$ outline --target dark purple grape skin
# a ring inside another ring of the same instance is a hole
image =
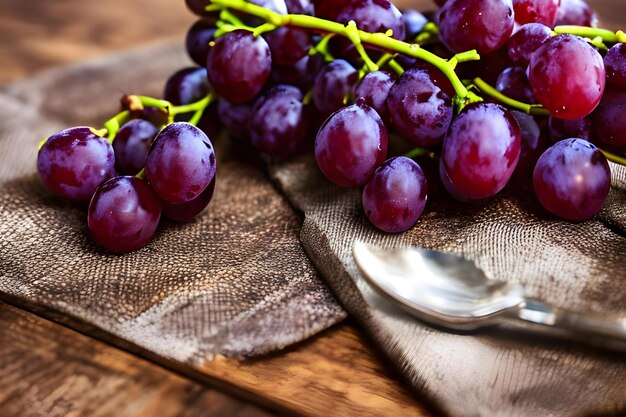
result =
[[[586,140],[590,140],[592,136],[592,128],[591,117],[587,117],[579,119],[567,120],[550,117],[549,116],[548,125],[551,140],[555,142],[569,138],[581,138]]]
[[[409,41],[412,40],[422,31],[428,20],[423,14],[416,10],[412,9],[408,9],[402,13],[402,17],[405,27],[405,40]]]
[[[388,72],[384,71],[375,71],[366,74],[356,86],[354,90],[354,97],[355,101],[361,99],[370,107],[374,108],[385,123],[389,121],[389,116],[386,103],[390,90],[396,81],[396,77]]]
[[[198,101],[205,97],[210,92],[210,87],[207,75],[207,69],[198,67],[193,67],[180,70],[173,74],[166,83],[164,91],[164,99],[176,106],[188,104]]]
[[[209,5],[209,0],[185,0],[187,6],[190,11],[199,16],[204,17],[212,17],[217,16],[218,12],[208,12],[204,9]]]
[[[388,144],[388,137],[386,129],[380,117],[375,110],[360,101],[338,111],[328,118],[319,130],[315,142],[315,157],[320,169],[329,180],[342,187],[352,187],[364,185],[372,175],[377,167],[383,163],[386,157]]]
[[[284,84],[296,86],[304,92],[308,92],[312,87],[316,76],[319,69],[314,69],[310,60],[318,60],[313,56],[309,56],[307,55],[292,65],[288,66],[273,65],[270,77],[270,81],[272,85]]]
[[[508,110],[496,104],[488,103],[469,104],[453,122],[444,141],[441,160],[442,181],[450,193],[456,198],[462,200],[471,200],[492,197],[505,187],[517,165],[521,150],[521,133],[518,123]]]
[[[161,205],[159,200],[148,184],[138,178],[130,176],[118,176],[107,181],[97,189],[90,203],[88,211],[88,226],[93,239],[100,245],[109,251],[121,254],[138,250],[145,246],[152,238],[159,223],[161,212]]]
[[[440,32],[440,39],[445,46],[452,51],[457,53],[469,50],[475,49],[481,54],[486,54],[501,48],[509,38],[514,28],[513,10],[511,0],[448,0],[438,13],[438,17]]]
[[[522,25],[528,23],[540,23],[551,27],[555,22],[560,3],[560,0],[513,0],[513,4],[515,15],[515,19],[517,23]]]
[[[428,186],[425,175],[420,166],[414,161],[406,157],[401,156],[388,159],[383,165],[376,169],[374,174],[364,187],[362,198],[363,209],[369,221],[380,230],[390,233],[400,233],[408,230],[414,226],[425,209],[427,198]]]
[[[240,140],[245,141],[249,139],[249,130],[248,128],[252,112],[252,105],[247,103],[239,105],[235,105],[223,99],[218,101],[217,109],[219,118],[229,133],[231,137]]]
[[[335,21],[343,8],[350,4],[352,0],[314,0],[315,10],[315,15],[321,18]]]
[[[194,199],[185,203],[175,204],[164,202],[162,202],[162,213],[169,219],[177,222],[186,223],[193,221],[209,204],[211,202],[214,192],[216,179],[215,175],[212,181],[202,193]]]
[[[495,86],[497,90],[506,96],[523,103],[536,104],[537,102],[527,77],[525,69],[521,67],[509,67],[502,72],[498,78]]]
[[[287,7],[288,13],[293,14],[297,14],[314,15],[315,11],[314,5],[311,0],[285,0],[286,5]]]
[[[271,72],[272,62],[270,50],[266,41],[260,36],[255,38],[251,32],[244,30],[237,30],[218,38],[211,50],[207,62],[207,66],[210,83],[219,96],[234,104],[242,104],[251,100],[261,91]]]
[[[252,109],[249,126],[250,140],[252,144],[264,154],[277,159],[284,159],[294,156],[302,151],[306,142],[311,121],[305,107],[302,102],[302,93],[298,88],[286,85],[279,85],[270,89],[257,101]]]
[[[607,83],[615,87],[626,88],[626,44],[622,43],[617,43],[608,50],[604,58],[604,61],[607,79]]]
[[[517,111],[511,111],[511,115],[516,119],[520,128],[521,136],[521,150],[518,163],[513,175],[509,183],[516,187],[518,191],[524,191],[532,188],[532,176],[535,165],[538,159],[547,147],[548,142],[541,128],[533,116]]]
[[[584,221],[591,218],[600,211],[608,195],[610,188],[610,170],[606,159],[599,149],[592,144],[582,139],[572,138],[558,142],[548,149],[539,159],[536,165],[533,176],[533,182],[536,195],[545,209],[559,217],[572,221]]]
[[[592,27],[596,27],[597,23],[597,16],[590,6],[583,0],[561,0],[561,4],[557,12],[557,16],[555,26],[566,25],[587,26]]]
[[[113,148],[106,139],[93,133],[89,127],[74,127],[62,131],[50,137],[39,151],[37,161],[38,173],[46,187],[62,197],[77,201],[89,201],[98,186],[115,175],[115,158]]]
[[[433,80],[426,69],[416,68],[405,71],[396,84],[391,87],[387,101],[387,106],[394,131],[403,138],[414,145],[422,147],[429,147],[438,145],[442,140],[452,121],[453,113],[452,100]]]
[[[216,159],[212,143],[200,129],[186,122],[175,122],[162,130],[153,142],[149,150],[146,162],[146,175],[152,187],[161,200],[175,204],[187,202],[194,199],[203,192],[215,176],[216,168]]]
[[[212,140],[219,136],[222,128],[222,123],[219,116],[218,107],[218,102],[212,102],[205,110],[202,115],[202,116],[198,122],[197,127],[199,128]]]
[[[609,88],[605,92],[599,106],[596,109],[591,115],[592,125],[592,136],[594,143],[620,153],[626,150],[626,90],[613,88]]]
[[[344,97],[351,92],[354,86],[358,81],[358,72],[353,66],[343,59],[336,59],[323,67],[316,77],[313,87],[313,100],[318,110],[323,114],[330,114],[338,110],[344,106]]]
[[[510,38],[507,43],[508,49],[508,56],[512,63],[521,66],[527,66],[530,62],[530,60],[535,51],[547,40],[551,37],[552,30],[548,27],[539,23],[529,23],[524,25],[514,34]]]
[[[210,44],[214,39],[216,28],[214,23],[207,20],[201,19],[194,23],[187,32],[185,44],[187,52],[191,59],[197,64],[203,67],[206,65],[207,59],[211,48]]]
[[[594,48],[581,38],[573,35],[558,35],[549,39],[533,54],[528,71],[529,80],[534,94],[537,99],[550,113],[554,117],[565,119],[577,119],[585,117],[593,111],[599,103],[604,91],[606,79],[604,65],[602,57]]]
[[[359,29],[368,32],[380,32],[385,33],[388,29],[393,31],[393,38],[401,40],[405,40],[405,27],[402,15],[396,7],[388,0],[352,0],[346,4],[337,17],[335,21],[346,24],[350,21],[354,21]]]
[[[271,51],[272,61],[273,65],[280,65],[289,66],[293,65],[301,59],[306,56],[311,46],[311,42],[310,37],[307,31],[301,29],[285,27],[280,27],[264,35]]]
[[[147,155],[151,142],[155,138],[159,131],[156,126],[146,120],[136,119],[128,122],[119,129],[113,143],[113,148],[115,155],[117,172],[123,175],[135,175],[141,171],[145,165]]]

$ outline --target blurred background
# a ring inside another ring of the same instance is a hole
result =
[[[183,0],[103,0],[95,1],[73,0],[0,0],[0,86],[46,68],[94,57],[110,51],[138,46],[151,43],[176,39],[182,40],[194,17],[187,11]],[[587,0],[599,13],[604,27],[617,28],[619,22],[626,22],[626,0]],[[395,4],[400,8],[414,7],[420,10],[429,10],[435,7],[431,0],[395,0]]]

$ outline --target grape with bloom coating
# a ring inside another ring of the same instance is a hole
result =
[[[47,187],[59,195],[72,200],[81,201],[89,200],[98,186],[102,183],[115,175],[115,158],[113,148],[107,140],[93,133],[89,127],[74,127],[62,131],[50,137],[39,151],[37,159],[37,169],[42,180]]]
[[[548,211],[562,218],[572,221],[581,221],[588,220],[600,211],[608,195],[610,188],[610,170],[606,158],[594,145],[582,139],[572,138],[557,142],[545,152],[539,159],[534,170],[533,181],[535,192],[541,203]]]
[[[389,116],[386,103],[391,88],[394,84],[396,80],[394,76],[388,72],[384,71],[374,71],[365,75],[357,85],[354,90],[354,100],[363,99],[366,104],[375,109],[385,122],[389,121]]]
[[[360,101],[338,111],[328,118],[317,134],[315,145],[315,157],[320,169],[329,180],[342,187],[351,187],[364,185],[368,181],[375,169],[383,163],[386,157],[388,142],[387,131],[380,117],[373,109]]]
[[[550,113],[554,117],[566,119],[578,119],[586,116],[592,112],[600,102],[605,88],[605,70],[602,57],[594,48],[581,38],[573,35],[558,35],[549,39],[533,54],[528,71],[531,86],[536,98]]]
[[[538,103],[534,96],[524,68],[520,67],[509,67],[502,72],[498,78],[495,86],[498,91],[509,97],[522,102],[532,104]]]
[[[255,37],[250,31],[242,30],[236,30],[218,38],[211,50],[208,57],[207,64],[208,73],[210,82],[217,94],[234,104],[243,104],[255,97],[262,89],[270,74],[272,63],[271,54],[268,44],[261,36]]]
[[[583,0],[561,0],[561,4],[557,12],[557,16],[555,26],[566,25],[572,25],[594,27],[597,25],[597,16],[588,4]]]
[[[210,44],[214,39],[215,30],[217,30],[214,24],[208,21],[202,19],[193,24],[187,32],[185,45],[188,54],[195,63],[201,66],[205,66],[211,48]]]
[[[158,133],[158,129],[151,123],[145,120],[136,119],[128,122],[120,128],[113,142],[113,146],[118,172],[124,175],[137,175],[145,165],[147,153],[151,143]]]
[[[206,96],[210,90],[210,86],[207,76],[207,69],[198,67],[190,67],[178,71],[169,78],[164,89],[164,99],[176,106],[181,105],[189,104],[200,100]]]
[[[622,43],[617,43],[608,50],[604,58],[604,61],[608,83],[615,87],[626,88],[626,44]]]
[[[216,160],[214,150],[210,140],[200,129],[186,122],[176,122],[164,128],[152,143],[146,161],[146,175],[156,194],[164,201],[175,204],[182,203],[192,200],[202,193],[213,179],[216,171]]]
[[[547,40],[552,36],[552,30],[548,27],[538,23],[529,23],[522,26],[507,42],[508,50],[508,57],[514,64],[522,66],[527,66],[536,50]]]
[[[519,159],[521,148],[521,132],[517,122],[508,110],[497,104],[486,103],[478,103],[467,106],[453,122],[444,141],[441,162],[442,181],[450,193],[456,198],[462,200],[482,199],[493,196],[505,187],[515,169]]]
[[[247,104],[235,105],[223,99],[218,101],[217,110],[219,118],[227,130],[232,138],[246,141],[249,137],[249,131],[248,126],[250,121],[252,110],[252,104]]]
[[[376,169],[375,173],[365,186],[362,196],[362,202],[365,213],[369,221],[380,230],[391,233],[403,232],[413,227],[423,212],[426,205],[428,188],[425,174],[417,163],[409,158],[400,156],[389,159],[383,165]]]
[[[320,112],[325,115],[330,114],[338,110],[344,106],[344,98],[358,81],[359,74],[357,70],[350,64],[346,61],[341,59],[336,59],[323,67],[316,77],[313,87],[313,101]]]
[[[161,213],[161,203],[150,187],[143,181],[135,177],[114,177],[103,184],[97,189],[90,203],[88,213],[88,226],[92,236],[96,242],[111,252],[120,253],[128,253],[139,249],[146,245],[153,236],[158,225]]]
[[[516,22],[520,24],[533,23],[540,23],[551,27],[555,22],[560,4],[560,0],[513,0],[514,9]]]
[[[405,26],[400,11],[388,0],[352,0],[343,8],[337,17],[335,21],[346,24],[350,21],[354,21],[359,29],[368,32],[380,32],[384,33],[391,29],[392,33],[392,37],[403,41],[405,37]]]

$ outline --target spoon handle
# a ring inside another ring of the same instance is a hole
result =
[[[557,308],[536,300],[527,300],[524,306],[518,310],[517,318],[522,321],[529,330],[539,330],[596,346],[626,352],[626,317],[614,318],[609,318],[591,314],[577,313]]]

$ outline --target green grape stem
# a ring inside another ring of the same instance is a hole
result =
[[[390,33],[371,33],[357,29],[350,23],[346,25],[312,16],[295,14],[283,15],[243,0],[210,0],[212,9],[218,6],[243,12],[262,19],[272,26],[277,27],[289,26],[312,30],[322,34],[333,34],[345,37],[351,40],[359,51],[359,45],[366,44],[425,61],[435,66],[449,79],[459,100],[465,99],[468,95],[467,89],[455,72],[455,68],[458,62],[481,59],[477,51],[470,51],[460,54],[448,61],[422,48],[417,44],[412,44],[392,38]],[[361,54],[370,70],[377,65],[369,59],[369,61]],[[398,67],[394,70],[398,73]]]
[[[515,100],[501,93],[495,88],[480,78],[475,78],[470,82],[483,94],[497,100],[510,108],[535,116],[550,116],[550,113],[542,105],[528,104]]]
[[[568,34],[575,35],[591,39],[592,40],[599,38],[602,42],[613,43],[626,43],[626,34],[622,31],[613,32],[613,31],[605,29],[582,26],[564,25],[555,27],[553,31],[554,35],[563,34]]]

